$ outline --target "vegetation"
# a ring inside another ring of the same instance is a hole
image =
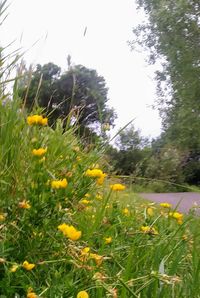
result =
[[[48,118],[46,107],[38,104],[32,110],[26,109],[25,98],[20,98],[21,87],[19,77],[13,78],[13,90],[7,87],[10,80],[7,76],[16,67],[17,59],[5,53],[5,49],[1,48],[0,57],[0,208],[0,296],[9,298],[18,297],[36,298],[63,297],[74,298],[109,297],[118,298],[135,297],[139,298],[154,297],[166,298],[171,297],[200,297],[200,260],[199,256],[200,242],[199,232],[200,228],[199,217],[195,216],[195,207],[186,217],[167,203],[158,205],[142,200],[132,191],[127,182],[115,178],[112,172],[104,172],[105,156],[103,146],[85,144],[77,133],[79,123],[73,126],[70,109],[67,117],[57,118],[51,127],[51,116],[54,112],[53,105]],[[169,179],[179,177],[180,165],[178,148],[165,145],[165,153],[157,151],[158,143],[148,144],[132,126],[119,134],[119,154],[131,152],[130,157],[136,155],[137,166],[129,171],[145,170],[144,172],[158,173],[164,177],[169,173]],[[6,5],[5,1],[0,3],[0,15]],[[155,151],[160,160],[160,165],[151,153]],[[149,168],[155,164],[155,168]]]
[[[160,150],[167,147],[180,152],[179,158],[181,162],[184,181],[191,184],[198,184],[200,181],[200,170],[199,152],[200,148],[199,99],[199,77],[200,73],[199,62],[199,13],[200,5],[198,1],[190,0],[177,1],[151,0],[136,0],[138,6],[146,15],[146,21],[134,29],[135,39],[130,43],[132,47],[139,45],[148,50],[150,63],[159,63],[159,71],[156,72],[156,76],[158,91],[157,106],[160,110],[160,114],[163,120],[163,127],[164,131],[158,140],[157,145],[161,145]]]

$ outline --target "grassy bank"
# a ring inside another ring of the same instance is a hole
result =
[[[128,187],[125,191],[121,185],[110,188],[110,181],[96,164],[102,153],[95,150],[90,150],[83,147],[71,128],[63,132],[61,123],[57,122],[57,127],[54,131],[49,127],[46,119],[40,115],[29,118],[21,108],[21,101],[15,100],[0,105],[1,175],[0,179],[1,187],[1,241],[0,294],[9,297],[13,297],[17,294],[21,297],[77,297],[125,297],[198,297],[200,290],[198,281],[200,276],[199,239],[199,219],[184,216],[178,213],[173,213],[169,206],[157,207],[145,201],[141,201]]]

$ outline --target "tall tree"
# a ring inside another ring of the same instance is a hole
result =
[[[112,126],[116,116],[113,109],[107,106],[108,97],[107,94],[108,91],[105,80],[102,76],[99,76],[95,70],[87,68],[81,65],[76,65],[74,66],[68,65],[68,70],[62,74],[60,67],[52,63],[49,63],[42,66],[37,64],[36,70],[32,73],[30,82],[26,82],[21,89],[21,96],[25,99],[25,104],[30,110],[36,104],[45,109],[45,111],[51,115],[51,121],[54,122],[59,117],[65,120],[71,112],[72,119],[78,123],[82,127],[91,128],[91,125],[95,129],[99,128],[100,123],[108,123]]]
[[[166,141],[171,143],[184,150],[188,150],[188,160],[194,157],[198,160],[200,156],[200,82],[200,4],[198,0],[136,0],[139,8],[143,9],[146,14],[146,22],[133,30],[136,37],[132,45],[136,42],[149,50],[149,58],[150,63],[160,62],[162,69],[156,72],[156,76],[158,91],[158,106],[163,119],[163,125]],[[199,173],[199,182],[200,180],[200,171]]]

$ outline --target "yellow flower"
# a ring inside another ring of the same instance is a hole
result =
[[[86,247],[81,250],[81,255],[84,255],[89,253],[90,249],[90,247]]]
[[[112,184],[114,185],[110,185],[111,190],[116,191],[121,191],[125,189],[126,188],[125,185],[119,184]]]
[[[160,206],[166,208],[171,208],[172,206],[172,205],[166,202],[162,203],[160,203]]]
[[[37,293],[34,293],[32,288],[30,288],[28,289],[27,298],[36,298],[39,297],[35,294]]]
[[[0,214],[0,221],[4,221],[6,217],[4,214]]]
[[[19,202],[18,207],[22,209],[30,209],[31,207],[31,206],[28,202],[24,200],[25,201]]]
[[[65,236],[70,239],[74,241],[78,240],[81,237],[82,233],[81,231],[76,230],[76,228],[71,225],[68,225],[64,223],[64,224],[59,225],[58,228],[61,232],[62,231]]]
[[[47,118],[43,118],[43,116],[39,115],[31,115],[33,116],[28,116],[27,119],[28,126],[29,124],[30,126],[35,124],[38,125],[36,124],[42,125],[44,126],[48,124],[48,120]]]
[[[102,185],[106,176],[108,175],[104,173],[102,173],[102,175],[97,179],[97,183],[98,185]]]
[[[142,232],[148,234],[154,235],[158,235],[158,231],[154,228],[149,226],[142,226],[141,229]]]
[[[41,120],[41,124],[44,126],[46,126],[48,123],[48,118],[44,118]]]
[[[105,238],[105,244],[110,244],[112,241],[112,237],[109,237]]]
[[[125,216],[129,216],[130,214],[130,212],[128,208],[124,208],[122,211],[122,212]]]
[[[102,195],[98,194],[96,196],[97,201],[98,200],[102,200],[103,199]]]
[[[89,256],[90,248],[91,247],[86,247],[82,249],[81,252],[80,260],[83,262],[86,261]]]
[[[15,273],[13,272],[17,272],[16,271],[19,267],[19,265],[17,264],[16,264],[12,265],[12,267],[10,268],[10,272]]]
[[[154,213],[153,208],[149,207],[147,209],[147,213],[150,217],[153,216]]]
[[[91,254],[89,255],[91,259],[95,259],[94,260],[99,267],[101,265],[103,260],[103,256],[98,255],[98,254],[93,253],[89,253]]]
[[[82,199],[81,201],[80,199],[80,203],[85,204],[86,204],[86,205],[90,203],[90,201],[86,199]]]
[[[64,179],[60,180],[55,180],[51,181],[51,186],[53,189],[66,188],[68,184],[67,180],[66,179],[65,177]]]
[[[27,293],[27,298],[37,298],[38,297],[34,292],[31,292]]]
[[[35,156],[40,156],[44,155],[47,151],[47,148],[40,148],[38,149],[34,149],[32,150],[32,154]]]
[[[84,196],[87,198],[91,197],[92,196],[88,193],[87,192]]]
[[[24,261],[22,265],[23,268],[29,271],[33,269],[35,266],[36,265],[28,262],[29,261]]]
[[[88,169],[85,174],[86,176],[94,178],[100,178],[103,174],[102,170],[98,169],[91,169],[93,170],[89,169]]]
[[[182,224],[183,222],[183,214],[178,212],[170,212],[169,215],[171,217],[175,219],[176,219],[178,224]]]
[[[89,296],[87,292],[85,291],[81,291],[77,294],[77,298],[89,298]]]

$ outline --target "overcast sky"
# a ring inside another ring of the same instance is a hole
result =
[[[152,110],[151,106],[154,102],[156,85],[153,81],[153,69],[146,64],[144,60],[145,54],[131,51],[126,42],[133,38],[132,29],[137,23],[141,21],[141,15],[137,14],[134,0],[20,0],[9,0],[10,6],[8,9],[9,14],[1,29],[1,41],[4,46],[15,39],[14,47],[15,49],[19,46],[26,50],[25,59],[28,63],[43,63],[53,62],[67,70],[67,55],[71,54],[73,63],[83,65],[97,70],[98,74],[103,76],[106,80],[109,91],[109,105],[114,107],[118,115],[116,122],[116,129],[123,126],[129,121],[134,118],[135,127],[141,129],[143,135],[153,137],[158,136],[161,130],[161,120],[159,119],[157,111]],[[84,37],[84,33],[86,26],[87,30]],[[32,46],[36,41],[36,45]]]

